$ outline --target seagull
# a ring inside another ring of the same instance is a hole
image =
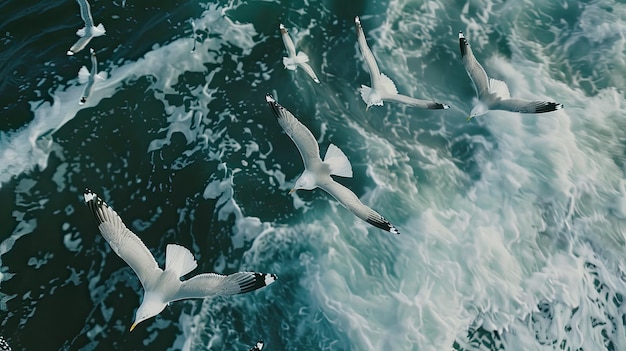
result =
[[[94,49],[90,48],[90,53],[92,64],[92,68],[91,72],[85,67],[87,66],[82,66],[78,73],[78,77],[79,83],[84,84],[86,83],[86,85],[81,96],[79,103],[81,105],[85,104],[86,100],[91,94],[93,90],[96,80],[103,80],[107,78],[106,72],[101,72],[97,73],[97,60],[96,55]]]
[[[165,270],[160,269],[154,257],[139,237],[127,228],[117,213],[102,200],[99,196],[89,189],[84,190],[84,199],[98,225],[100,232],[116,254],[126,262],[135,272],[144,288],[144,294],[142,302],[136,312],[134,322],[130,328],[130,332],[141,322],[158,314],[171,302],[179,300],[194,298],[204,298],[216,296],[226,296],[250,292],[268,285],[272,283],[277,279],[277,275],[252,272],[240,272],[228,275],[223,275],[212,273],[199,274],[185,281],[179,279],[197,267],[197,263],[190,251],[182,246],[174,244],[168,244],[166,248],[166,257]]]
[[[511,98],[507,84],[503,81],[488,77],[484,69],[475,57],[468,42],[460,30],[459,35],[460,50],[464,66],[473,84],[475,90],[478,96],[478,101],[471,111],[466,121],[468,121],[477,116],[485,114],[490,110],[502,110],[523,113],[544,113],[562,109],[563,105],[560,103],[544,101],[534,101]]]
[[[81,17],[84,21],[85,27],[78,30],[76,34],[80,37],[72,47],[67,51],[67,55],[71,56],[83,49],[84,49],[89,42],[92,38],[104,35],[106,31],[104,27],[101,23],[96,26],[94,24],[90,10],[90,6],[87,0],[77,0],[80,7],[80,13]]]
[[[316,83],[320,83],[320,81],[311,67],[307,62],[309,61],[308,55],[301,51],[296,54],[296,50],[293,41],[289,35],[287,30],[283,24],[280,24],[279,26],[284,44],[288,52],[288,56],[283,58],[283,63],[285,67],[290,70],[295,70],[299,65]]]
[[[344,153],[334,144],[330,144],[323,161],[320,157],[319,147],[316,140],[309,129],[302,124],[292,113],[276,102],[272,96],[268,94],[265,99],[281,126],[297,147],[302,157],[305,169],[296,182],[294,187],[289,193],[299,189],[312,190],[318,187],[330,194],[346,208],[363,220],[376,227],[395,234],[399,234],[398,229],[378,213],[362,203],[352,191],[332,179],[331,175],[343,177],[352,177],[352,167]]]
[[[262,350],[264,346],[264,342],[261,340],[257,342],[249,351],[260,351]]]
[[[360,50],[367,65],[371,79],[371,88],[365,85],[361,85],[360,90],[360,94],[366,105],[366,111],[373,105],[382,106],[384,101],[389,101],[403,103],[411,106],[428,109],[449,109],[448,105],[443,104],[431,101],[417,99],[404,95],[398,94],[396,87],[392,80],[387,76],[380,72],[375,58],[367,44],[361,23],[358,15],[355,20],[358,42]]]

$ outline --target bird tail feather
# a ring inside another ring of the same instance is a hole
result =
[[[324,163],[328,164],[330,168],[330,173],[337,176],[349,178],[353,176],[352,168],[350,163],[348,159],[341,149],[334,145],[335,144],[330,144],[327,151],[324,159]]]
[[[80,84],[82,84],[86,83],[89,77],[89,73],[90,74],[86,66],[82,66],[79,71],[78,74],[78,80]]]
[[[86,27],[84,27],[76,31],[77,36],[82,37],[84,37],[86,34]]]
[[[190,272],[197,267],[197,263],[192,254],[188,249],[182,246],[175,244],[168,244],[166,248],[166,262],[165,269],[174,272],[179,278]]]
[[[94,27],[93,32],[93,36],[95,37],[104,35],[106,32],[105,28],[102,23],[101,23]]]

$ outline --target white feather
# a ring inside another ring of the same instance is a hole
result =
[[[173,271],[179,278],[190,272],[197,267],[197,263],[192,254],[188,249],[182,246],[175,244],[168,244],[166,248],[166,260],[165,269],[168,271]]]
[[[76,31],[77,36],[82,37],[84,37],[86,33],[86,28],[84,27]]]
[[[308,55],[301,51],[300,51],[295,58],[295,62],[298,63],[305,63],[309,61],[309,59]]]
[[[78,80],[80,84],[84,84],[88,81],[90,73],[86,66],[82,66],[79,71],[78,74]]]
[[[106,32],[105,28],[101,22],[100,24],[92,29],[92,35],[95,37],[104,35]]]
[[[324,158],[324,163],[328,164],[330,168],[330,174],[342,177],[347,177],[349,178],[353,176],[352,168],[350,163],[348,159],[341,149],[334,145],[335,144],[330,144]]]
[[[492,78],[490,78],[489,81],[489,91],[502,99],[510,99],[511,97],[510,92],[506,83],[503,81]]]
[[[105,80],[109,77],[108,76],[107,72],[103,71],[96,74],[95,78],[99,80]]]
[[[286,69],[292,70],[296,70],[297,66],[295,60],[295,58],[287,57],[283,57],[283,63]]]
[[[378,81],[379,87],[374,88],[378,88],[382,91],[390,95],[397,94],[398,92],[396,87],[392,80],[387,76],[385,74],[381,73]]]

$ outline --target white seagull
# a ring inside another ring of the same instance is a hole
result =
[[[106,31],[104,27],[101,23],[96,26],[94,24],[90,10],[90,6],[87,0],[77,0],[80,7],[80,14],[83,21],[86,26],[78,30],[76,34],[80,37],[72,47],[67,51],[67,55],[73,55],[86,47],[86,46],[92,38],[104,35]]]
[[[472,109],[466,121],[468,121],[477,116],[485,114],[490,110],[503,110],[512,112],[527,113],[543,113],[553,111],[564,108],[561,103],[542,101],[534,101],[511,98],[507,84],[503,81],[488,77],[484,69],[474,56],[468,41],[467,41],[462,32],[459,32],[459,41],[461,54],[464,66],[478,96],[478,101]]]
[[[87,66],[82,66],[78,73],[78,77],[79,83],[84,84],[86,83],[86,85],[81,96],[79,103],[81,105],[85,104],[86,100],[91,94],[94,88],[94,85],[97,80],[105,80],[107,76],[106,72],[101,72],[97,73],[97,60],[96,55],[94,49],[90,48],[90,53],[92,65],[92,70],[90,71],[85,67]]]
[[[160,269],[152,254],[138,236],[127,228],[117,213],[111,208],[96,194],[89,189],[85,189],[84,196],[85,201],[98,224],[98,228],[115,253],[125,261],[135,272],[144,288],[143,300],[136,312],[134,322],[130,328],[130,332],[141,322],[158,314],[171,302],[184,299],[234,295],[249,292],[271,284],[277,279],[277,275],[251,272],[240,272],[228,275],[223,275],[212,273],[199,274],[187,280],[181,282],[180,278],[197,267],[197,263],[189,250],[182,246],[174,244],[168,244],[166,248],[166,257],[165,270]]]
[[[260,351],[262,350],[264,346],[264,342],[263,341],[259,341],[248,351]]]
[[[290,70],[295,70],[298,66],[302,68],[316,83],[320,83],[320,81],[311,67],[308,63],[309,60],[308,55],[301,51],[296,54],[295,46],[284,25],[280,24],[279,28],[280,28],[282,39],[286,48],[288,53],[288,57],[283,57],[283,63],[285,67]]]
[[[296,182],[290,193],[298,189],[311,190],[318,187],[330,194],[346,208],[363,220],[376,227],[395,234],[399,234],[398,229],[378,213],[362,203],[352,191],[332,179],[331,175],[343,177],[352,177],[352,170],[350,162],[342,151],[335,144],[330,144],[323,161],[320,157],[319,147],[316,140],[309,129],[302,124],[295,116],[275,101],[271,95],[266,95],[266,100],[281,126],[296,145],[302,157],[305,169]]]
[[[411,106],[428,109],[449,109],[448,105],[443,104],[431,101],[417,99],[404,95],[398,94],[396,86],[390,78],[384,74],[380,72],[376,60],[367,44],[361,23],[358,15],[355,20],[359,47],[369,71],[371,80],[371,88],[365,85],[361,85],[360,90],[360,94],[368,109],[373,105],[382,106],[384,101],[389,101],[403,103]]]

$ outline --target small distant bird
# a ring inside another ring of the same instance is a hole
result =
[[[366,104],[366,111],[373,105],[382,106],[384,101],[389,101],[403,103],[412,106],[427,109],[449,109],[448,105],[443,104],[431,101],[417,99],[404,95],[398,94],[396,86],[390,78],[384,74],[380,72],[376,60],[367,44],[361,23],[358,15],[355,20],[359,47],[369,71],[371,80],[371,88],[365,85],[361,85],[360,90],[361,97]]]
[[[478,96],[478,100],[467,118],[468,121],[477,116],[485,114],[490,110],[503,110],[512,112],[527,113],[543,113],[553,111],[564,108],[561,103],[542,101],[534,101],[511,98],[507,84],[503,81],[488,77],[484,69],[475,57],[468,42],[461,31],[459,33],[459,41],[461,54],[464,66]]]
[[[87,99],[91,94],[94,88],[94,85],[97,80],[105,80],[107,76],[106,72],[101,72],[97,73],[97,60],[96,55],[94,49],[90,48],[90,53],[92,65],[92,70],[90,71],[85,67],[87,66],[82,66],[78,73],[78,79],[81,84],[86,84],[79,102],[80,106],[81,105],[85,104]]]
[[[203,298],[247,293],[266,286],[272,283],[277,279],[277,275],[251,272],[240,272],[228,275],[223,275],[212,273],[199,274],[183,282],[179,279],[197,267],[197,263],[190,251],[182,246],[174,244],[167,244],[165,270],[160,269],[152,254],[138,236],[128,229],[115,211],[111,208],[96,194],[88,188],[84,190],[84,199],[97,223],[100,231],[115,253],[131,267],[138,277],[144,289],[143,301],[136,312],[134,322],[130,328],[130,332],[141,322],[158,314],[171,302],[179,300],[194,298]]]
[[[81,17],[84,21],[85,27],[78,30],[76,34],[80,37],[72,47],[67,51],[67,55],[73,55],[86,47],[89,42],[92,38],[104,35],[106,31],[104,27],[101,23],[96,26],[94,24],[90,10],[90,6],[87,0],[77,0],[80,7],[80,13]]]
[[[0,335],[0,351],[10,351],[12,350],[10,346],[6,340],[2,337]]]
[[[350,162],[345,155],[337,146],[330,144],[323,161],[320,157],[319,147],[316,140],[309,129],[300,122],[293,114],[277,103],[271,95],[266,95],[266,100],[278,122],[297,147],[302,157],[305,169],[301,176],[297,180],[295,186],[289,193],[299,189],[312,190],[318,187],[330,194],[346,208],[363,220],[376,227],[395,234],[399,234],[398,229],[378,213],[362,203],[352,191],[332,179],[331,175],[343,177],[352,177],[352,170]]]
[[[320,83],[320,81],[311,67],[308,63],[309,57],[305,53],[301,51],[296,54],[295,46],[284,25],[280,24],[279,28],[280,28],[282,39],[286,48],[288,53],[288,57],[283,57],[283,63],[285,67],[290,70],[295,70],[298,66],[302,68],[316,83]]]
[[[255,346],[254,346],[248,351],[260,351],[262,350],[264,346],[264,342],[261,340],[262,341],[258,341]]]

